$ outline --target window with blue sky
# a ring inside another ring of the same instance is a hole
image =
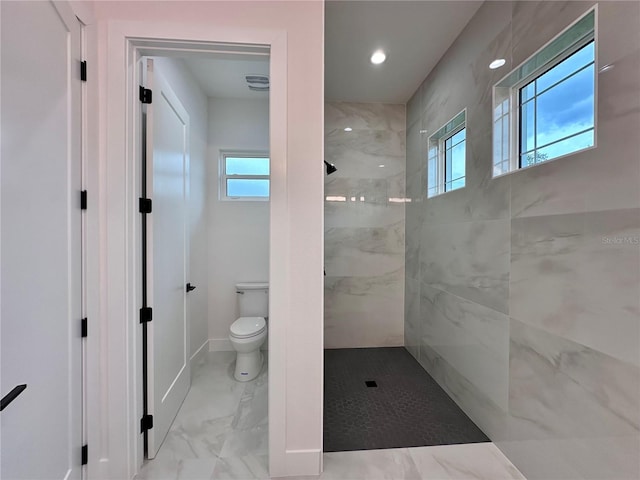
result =
[[[596,44],[592,41],[572,55],[537,78],[519,89],[520,116],[520,166],[525,167],[590,147],[594,145],[595,78],[594,65]]]
[[[254,154],[230,153],[222,153],[221,158],[221,198],[231,200],[249,200],[247,199],[265,200],[269,198],[270,178],[270,159],[268,155]]]
[[[578,19],[564,31],[506,76],[493,87],[493,176],[532,166],[595,146],[596,138],[595,106],[596,102],[596,70],[595,7]]]
[[[427,198],[453,190],[464,187],[466,180],[466,110],[463,110],[430,137],[428,141],[427,176]]]

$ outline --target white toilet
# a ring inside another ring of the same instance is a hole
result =
[[[266,318],[268,314],[268,283],[240,283],[236,285],[236,291],[238,295],[240,317],[231,324],[229,337],[231,344],[237,353],[236,366],[234,376],[237,381],[243,382],[252,380],[258,376],[261,370],[263,362],[263,355],[260,348],[267,338],[267,331]]]

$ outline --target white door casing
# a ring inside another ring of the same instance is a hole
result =
[[[153,212],[147,216],[147,302],[153,309],[153,319],[148,325],[147,383],[148,411],[153,417],[153,427],[148,433],[147,453],[149,458],[155,457],[190,387],[190,358],[186,292],[188,261],[188,240],[189,120],[188,114],[162,75],[154,71],[153,59],[146,59],[146,88],[152,89],[153,101],[146,106],[146,162],[147,196],[153,200]]]
[[[139,292],[133,286],[140,282],[139,224],[138,201],[139,196],[138,141],[139,137],[138,122],[129,122],[138,117],[139,104],[121,100],[137,98],[139,85],[136,73],[137,60],[144,55],[157,55],[159,50],[194,48],[217,50],[219,45],[258,45],[270,49],[270,151],[271,155],[270,256],[269,394],[269,459],[271,475],[318,474],[323,452],[315,447],[297,446],[287,441],[287,426],[299,420],[298,408],[292,414],[286,406],[294,388],[287,384],[287,355],[292,344],[288,340],[287,330],[298,331],[290,313],[291,291],[290,258],[292,254],[290,220],[292,204],[289,200],[288,161],[291,154],[308,155],[307,124],[298,125],[288,120],[289,47],[287,41],[287,27],[271,26],[257,28],[218,18],[227,24],[212,28],[211,23],[122,20],[110,20],[105,31],[107,82],[102,82],[103,94],[100,105],[107,112],[104,129],[105,141],[109,146],[100,162],[105,174],[105,201],[113,215],[105,215],[105,238],[104,261],[109,267],[105,275],[108,294],[102,326],[106,343],[122,346],[107,358],[105,379],[110,393],[108,411],[113,413],[109,425],[104,456],[109,462],[108,478],[132,478],[143,462],[140,431],[140,394],[135,387],[140,384],[139,353],[139,309],[141,305]],[[321,432],[321,409],[312,401],[310,413],[307,404],[299,404],[300,413],[311,419],[304,426],[312,425],[314,431]],[[310,152],[318,158],[318,179],[322,180],[321,134]],[[322,331],[319,327],[312,348],[317,353],[316,363],[321,366],[322,352],[321,345]],[[290,146],[290,129],[306,140]],[[308,105],[292,108],[297,117]],[[314,97],[321,113],[322,99],[319,94]],[[127,423],[115,416],[126,411]],[[313,398],[322,398],[321,394],[312,389]]]
[[[81,479],[82,408],[81,267],[81,137],[80,24],[67,3],[39,2],[0,2],[2,40],[1,153],[1,294],[0,338],[1,354],[0,395],[5,396],[16,384],[27,384],[26,390],[2,411],[0,419],[1,442],[0,475],[3,479]]]

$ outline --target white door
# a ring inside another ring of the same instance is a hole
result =
[[[82,408],[81,325],[81,138],[80,25],[67,3],[1,1],[1,94],[0,233],[1,237],[0,396],[4,397],[18,385],[28,386],[0,413],[0,475],[1,479],[81,479]]]
[[[152,214],[148,215],[147,234],[147,303],[153,310],[153,319],[148,325],[148,368],[147,377],[148,409],[153,418],[153,427],[148,433],[148,457],[154,459],[190,387],[190,363],[186,295],[188,255],[188,232],[187,213],[189,166],[189,119],[185,110],[165,80],[158,72],[154,72],[153,60],[147,59],[146,89],[152,89],[152,103],[146,106],[146,153],[147,197],[153,200]]]

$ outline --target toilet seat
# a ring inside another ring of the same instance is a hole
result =
[[[230,335],[235,338],[250,338],[259,335],[266,330],[266,320],[262,317],[241,317],[234,321],[230,328]]]

